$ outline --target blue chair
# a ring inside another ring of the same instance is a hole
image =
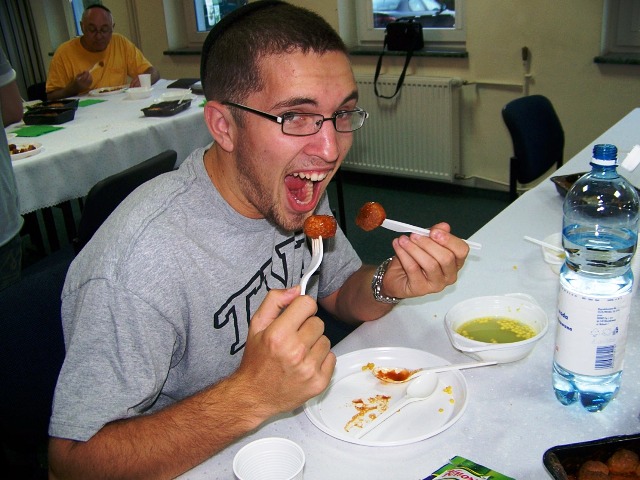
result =
[[[160,174],[174,170],[177,159],[177,153],[172,150],[167,150],[143,162],[111,176],[99,182],[91,189],[86,198],[79,225],[76,238],[72,239],[76,255],[83,248],[97,230],[116,207],[134,190],[140,185]]]
[[[517,184],[529,183],[539,178],[554,165],[558,168],[562,165],[565,138],[561,123],[550,101],[542,95],[532,95],[513,100],[504,106],[502,113],[503,119],[511,135],[514,153],[510,161],[510,169],[509,192],[511,202],[517,198]]]
[[[61,322],[61,293],[69,265],[113,210],[138,186],[156,176],[174,169],[177,157],[176,151],[168,150],[120,173],[113,175],[95,185],[87,195],[78,230],[78,235],[70,245],[57,251],[23,270],[20,281],[0,292],[0,452],[0,478],[7,472],[8,478],[46,478],[46,447],[48,439],[48,427],[54,390],[65,352]],[[16,467],[15,458],[20,459]]]

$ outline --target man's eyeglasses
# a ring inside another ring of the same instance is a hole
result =
[[[106,26],[99,29],[97,29],[92,26],[90,26],[86,28],[85,33],[92,35],[96,35],[99,33],[103,35],[107,35],[112,33],[114,28],[110,27],[106,27]]]
[[[334,127],[337,132],[348,133],[360,129],[369,115],[365,110],[358,108],[352,110],[335,112],[332,117],[326,118],[320,114],[287,112],[281,116],[277,116],[243,105],[231,102],[221,102],[225,105],[231,106],[260,116],[281,125],[282,133],[295,136],[308,136],[317,133],[321,128],[325,121],[331,121]]]

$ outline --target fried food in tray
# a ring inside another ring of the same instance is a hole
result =
[[[337,223],[334,217],[330,215],[312,215],[305,220],[304,225],[304,232],[308,237],[313,238],[321,237],[324,239],[335,236],[337,229]]]
[[[554,480],[640,480],[640,434],[632,435],[609,437],[591,441],[552,447],[543,454],[543,464]]]
[[[576,181],[587,172],[582,172],[571,174],[551,177],[550,179],[554,184],[558,193],[564,197],[568,192]],[[640,188],[634,186],[639,193],[640,193]]]
[[[28,111],[31,112],[41,109],[73,109],[77,109],[79,104],[79,99],[75,98],[70,99],[64,99],[49,101],[44,101],[33,105],[27,106]]]
[[[26,125],[56,125],[68,122],[74,119],[76,110],[72,108],[63,109],[59,108],[39,108],[31,110],[24,114],[23,120]]]
[[[158,117],[167,116],[171,116],[181,112],[187,109],[191,106],[191,100],[185,100],[181,101],[177,100],[175,101],[170,101],[155,103],[148,107],[141,109],[145,116],[151,117],[155,116]]]
[[[359,227],[366,231],[370,231],[382,225],[383,222],[386,218],[386,212],[380,203],[374,202],[367,202],[362,206],[357,215],[355,222]]]

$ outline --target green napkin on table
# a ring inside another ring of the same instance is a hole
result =
[[[84,107],[99,103],[105,102],[107,100],[99,99],[82,99],[84,100],[80,100],[78,106],[80,107]]]
[[[63,129],[63,127],[54,126],[46,125],[31,125],[29,126],[25,126],[11,132],[12,133],[16,133],[18,137],[34,137],[46,134],[55,131]]]

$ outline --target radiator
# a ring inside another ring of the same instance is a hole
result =
[[[345,170],[429,179],[447,182],[452,182],[460,167],[460,88],[462,80],[455,78],[421,77],[407,77],[399,93],[392,99],[377,98],[374,93],[373,75],[356,75],[360,98],[359,105],[369,112],[370,116],[363,128],[354,133],[353,147],[342,165]],[[392,95],[398,78],[386,77],[378,80],[378,91],[383,95]]]

